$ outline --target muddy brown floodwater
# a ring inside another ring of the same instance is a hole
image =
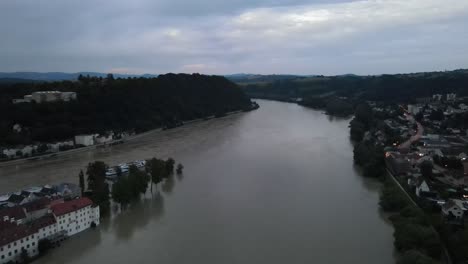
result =
[[[104,220],[97,229],[84,232],[70,239],[35,263],[214,263],[254,263],[258,264],[293,263],[322,263],[327,264],[358,263],[381,264],[394,263],[392,228],[379,211],[378,202],[378,182],[361,178],[353,167],[352,146],[349,140],[348,119],[334,119],[319,112],[293,104],[259,100],[260,110],[207,121],[160,132],[155,132],[114,147],[59,156],[45,161],[29,161],[9,166],[0,167],[0,190],[4,192],[16,190],[22,187],[67,181],[76,182],[78,173],[89,162],[100,159],[111,165],[154,156],[164,158],[171,156],[186,166],[183,175],[163,184],[121,213]]]

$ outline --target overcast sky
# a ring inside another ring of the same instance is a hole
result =
[[[324,74],[328,75],[349,73],[366,74],[409,72],[468,68],[468,0],[378,0],[374,1],[314,0],[101,0],[0,0],[0,71],[62,71],[66,72],[89,71],[124,73],[137,73],[196,72],[209,74],[258,73]]]

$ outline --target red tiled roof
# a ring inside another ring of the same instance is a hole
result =
[[[93,202],[88,198],[85,197],[73,200],[64,202],[59,204],[52,205],[51,208],[52,212],[57,216],[60,216],[80,209],[89,206],[93,204]]]
[[[16,207],[12,207],[3,209],[0,210],[0,221],[3,221],[5,216],[8,216],[11,220],[11,218],[15,218],[15,220],[26,218],[25,212],[24,212],[23,208],[19,206],[14,206]]]
[[[35,220],[32,222],[32,226],[37,229],[38,229],[55,224],[56,223],[56,219],[55,218],[51,213],[40,218]]]
[[[1,222],[0,235],[0,247],[8,244],[15,241],[33,234],[37,231],[35,228],[27,226],[28,225],[17,225],[13,223],[5,222]]]

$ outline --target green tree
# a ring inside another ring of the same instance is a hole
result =
[[[356,107],[355,114],[355,119],[365,126],[365,127],[367,130],[370,126],[373,119],[373,112],[371,107],[366,103],[361,103]]]
[[[432,171],[433,167],[432,162],[428,161],[423,161],[420,166],[420,170],[423,177],[431,177],[432,175]]]
[[[43,255],[47,253],[52,247],[52,244],[50,240],[48,239],[42,239],[38,241],[38,248],[39,254]]]
[[[21,251],[20,255],[21,263],[30,263],[31,259],[31,258],[28,253],[26,249],[24,247]]]
[[[179,163],[177,166],[176,171],[176,173],[180,175],[181,173],[182,175],[183,171],[184,166],[183,165]]]
[[[127,177],[121,177],[113,184],[112,189],[112,194],[113,200],[123,205],[128,204],[132,200],[138,199],[140,196],[140,194],[144,194],[147,190],[149,178],[146,172],[139,170],[136,166],[132,165],[129,169],[129,173]]]
[[[112,197],[115,202],[119,203],[124,206],[130,202],[131,200],[131,195],[127,177],[120,177],[112,186]]]
[[[45,153],[48,149],[47,145],[45,144],[40,144],[37,149],[37,152],[40,153]]]
[[[439,262],[433,259],[417,250],[411,250],[404,252],[401,257],[398,261],[397,263],[400,264],[438,264]]]
[[[168,158],[165,163],[166,168],[166,172],[167,176],[172,175],[174,171],[175,161],[173,158]]]
[[[387,212],[395,212],[400,210],[408,205],[409,205],[409,201],[407,197],[403,194],[402,190],[399,189],[394,182],[387,178],[384,182],[380,196],[379,204],[382,209]]]
[[[413,249],[417,249],[434,258],[439,258],[441,254],[442,250],[442,246],[437,234],[431,227],[410,223],[405,221],[401,223],[395,223],[394,228],[395,226],[394,237],[395,239],[394,244],[396,249],[402,252]]]
[[[79,177],[79,184],[81,191],[82,195],[84,194],[85,190],[85,183],[84,174],[82,170],[80,170]]]
[[[100,205],[108,202],[109,198],[109,189],[108,185],[105,180],[105,174],[107,169],[107,165],[103,162],[97,161],[93,163],[89,163],[86,171],[88,184],[88,190],[92,191],[92,200],[96,203]]]
[[[166,165],[164,161],[156,158],[152,158],[152,159],[147,161],[147,166],[151,176],[151,181],[155,184],[157,184],[161,182],[163,178],[165,178],[167,173],[166,170]]]

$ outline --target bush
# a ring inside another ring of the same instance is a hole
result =
[[[410,250],[403,253],[403,254],[397,263],[400,264],[436,264],[439,262],[416,250]]]
[[[409,205],[408,199],[403,193],[390,179],[386,179],[381,192],[379,204],[382,209],[387,212],[394,212],[399,211]]]
[[[394,244],[396,249],[402,252],[409,250],[417,249],[423,251],[428,255],[434,258],[439,258],[441,254],[442,250],[442,246],[437,234],[431,227],[405,222],[395,223],[394,239],[395,238]]]
[[[38,248],[39,254],[43,255],[47,253],[52,247],[52,244],[50,240],[48,239],[42,239],[38,241]]]

